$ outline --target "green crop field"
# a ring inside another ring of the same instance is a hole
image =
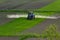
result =
[[[40,22],[44,21],[42,20],[44,19],[38,19],[32,20],[28,20],[24,18],[20,18],[16,19],[12,21],[1,26],[0,27],[0,35],[19,35],[17,34],[24,30],[30,28],[34,26]]]
[[[41,8],[37,10],[46,11],[60,11],[60,0],[54,0],[56,1],[42,8]],[[56,13],[54,12],[43,12],[39,14],[43,15],[51,15]],[[35,11],[35,13],[36,13],[36,12]],[[37,12],[37,14],[38,14],[38,13]]]
[[[20,31],[21,33],[22,31],[32,27],[41,22],[45,20],[43,19],[39,19],[31,20],[27,20],[24,18],[20,18],[13,20],[8,23],[5,24],[0,26],[0,35],[6,36],[9,35],[19,35]],[[40,9],[37,10],[42,10],[42,11],[46,10],[51,11],[60,11],[60,0],[56,0],[56,1]],[[50,12],[46,13],[39,13],[42,15],[49,15],[56,14],[54,12],[50,13]]]
[[[44,7],[40,9],[39,10],[45,11],[43,10],[47,11],[45,10],[50,11],[60,11],[60,0],[55,0],[55,2],[51,3],[51,4]]]

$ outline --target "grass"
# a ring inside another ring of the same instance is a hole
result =
[[[60,0],[55,0],[55,2],[51,3],[51,4],[40,9],[39,10],[45,11],[43,10],[48,11],[60,11]]]
[[[16,19],[12,21],[1,26],[0,27],[0,37],[2,35],[6,35],[4,36],[9,35],[11,36],[12,35],[19,35],[20,32],[25,30],[26,29],[30,28],[34,26],[40,22],[41,22],[45,19],[39,19],[31,20],[27,20],[24,18],[20,18]]]
[[[42,8],[41,8],[37,10],[44,11],[60,11],[60,0],[55,0],[54,2]],[[44,15],[48,15],[48,16],[56,13],[54,12],[41,12],[39,13],[35,12],[37,14]]]
[[[40,12],[35,12],[36,15],[40,15],[49,16],[56,14],[57,13],[51,12],[44,12],[38,13]]]

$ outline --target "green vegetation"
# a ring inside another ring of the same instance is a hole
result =
[[[55,30],[57,30],[55,25],[50,25],[46,31],[44,33],[40,34],[28,34],[22,35],[20,36],[20,40],[25,40],[29,38],[44,38],[42,39],[47,38],[49,40],[56,40],[54,39],[59,40],[60,40],[60,34]]]
[[[40,22],[40,23],[45,19],[39,19],[31,20],[27,20],[24,18],[18,18],[20,19],[15,19],[10,22],[5,24],[1,26],[0,27],[0,36],[3,36],[1,35],[6,36],[11,35],[9,36],[13,35],[11,36],[15,35],[19,35],[20,33],[21,32],[26,29],[30,28],[34,26]],[[56,1],[47,6],[46,6],[42,8],[37,10],[45,11],[47,10],[50,11],[60,11],[60,0],[56,0]],[[47,15],[51,15],[56,13],[54,12],[41,12],[43,13],[39,12],[40,13],[34,12],[36,14]]]
[[[51,4],[40,9],[38,10],[45,11],[60,11],[60,0],[55,0],[55,2],[51,3]]]
[[[11,36],[18,35],[19,35],[21,31],[25,31],[23,30],[28,29],[34,26],[40,22],[40,23],[45,19],[40,19],[28,20],[24,18],[20,18],[16,19],[10,22],[0,26],[0,36],[3,35],[1,36],[5,35],[6,36],[11,35],[9,36],[13,35]]]
[[[0,0],[0,3],[3,3],[7,0]]]
[[[55,14],[57,13],[51,12],[43,12],[37,13],[39,12],[33,12],[37,15],[39,15],[50,16]]]
[[[48,12],[39,12],[41,13],[34,12],[37,14],[45,15],[45,14],[49,15],[57,13],[54,11],[58,11],[60,14],[60,0],[55,0],[54,2],[42,8],[38,9],[35,10],[46,11]],[[50,12],[51,11],[53,12]]]

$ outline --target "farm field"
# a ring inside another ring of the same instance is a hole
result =
[[[48,11],[60,11],[60,0],[54,0],[56,1],[52,3],[38,10],[45,11],[43,10]]]
[[[15,19],[5,24],[0,26],[0,35],[18,35],[18,32],[20,32],[26,29],[30,28],[34,26],[40,22],[41,22],[45,19],[38,19],[32,20],[28,20],[25,18],[17,18],[19,19]]]
[[[47,19],[45,20],[45,19],[26,20],[25,18],[18,18],[18,19],[15,19],[3,25],[0,25],[0,36],[19,36],[20,34],[19,33],[21,33],[21,32],[24,33],[24,30],[28,30],[28,31],[25,31],[25,32],[28,32],[28,33],[31,32],[31,30],[29,30],[31,28],[34,29],[32,32],[35,32],[36,29],[39,29],[39,27],[41,27],[41,29],[45,28],[46,26],[49,26],[50,24],[56,24],[58,27],[60,29],[59,25],[60,26],[60,21],[59,21],[60,19],[53,20],[52,19],[50,20],[50,19]],[[36,10],[46,11],[47,9],[48,11],[60,11],[60,0],[55,0],[54,2],[48,5],[38,9]],[[35,14],[39,14],[39,15],[46,15],[47,16],[58,14],[58,16],[60,16],[60,13],[59,12],[45,12],[45,13],[42,13],[40,12],[40,13],[34,12]],[[14,38],[14,37],[12,37],[13,39],[12,40],[14,40],[16,38],[18,40],[18,38],[16,37]],[[40,33],[40,31],[37,30],[37,33],[39,32]],[[33,38],[31,40],[34,40]],[[39,25],[37,25],[38,23]],[[59,30],[58,30],[60,32]],[[40,23],[40,24],[39,23]],[[36,26],[37,25],[37,26]],[[37,27],[38,27],[38,28]],[[53,28],[54,29],[54,28]],[[45,29],[44,29],[45,30]],[[42,31],[42,30],[41,30]],[[29,35],[28,35],[29,36]],[[60,38],[60,37],[59,37]],[[28,39],[29,40],[29,39]]]
[[[11,20],[11,21],[6,23],[2,25],[0,25],[0,29],[1,33],[0,31],[0,36],[14,36],[19,35],[19,32],[21,32],[27,29],[29,29],[33,27],[39,23],[41,23],[46,19],[37,18],[33,20],[28,20],[25,18],[16,18],[18,19]],[[46,13],[45,15],[47,15]],[[49,14],[48,13],[48,15],[49,15]]]
[[[39,23],[42,22],[44,19],[35,19],[35,20],[30,21],[25,19],[26,18],[16,19],[3,25],[1,25],[0,29],[1,28],[0,30],[1,32],[0,35],[17,35],[18,32],[23,31],[24,29],[27,29],[32,27]],[[45,15],[51,15],[51,14],[45,14]],[[28,22],[26,24],[23,23]],[[22,21],[20,22],[20,21]],[[29,24],[31,24],[29,25]],[[23,28],[23,27],[25,27]],[[3,30],[3,29],[5,29]],[[52,13],[53,14],[53,13]],[[25,19],[25,20],[24,20]],[[18,22],[19,22],[19,23]],[[4,27],[4,28],[3,27]],[[11,29],[10,29],[11,28]],[[14,32],[13,32],[14,31]]]

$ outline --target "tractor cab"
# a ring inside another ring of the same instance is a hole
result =
[[[30,12],[28,12],[28,14],[27,19],[30,20],[35,19],[35,17],[34,13]]]

